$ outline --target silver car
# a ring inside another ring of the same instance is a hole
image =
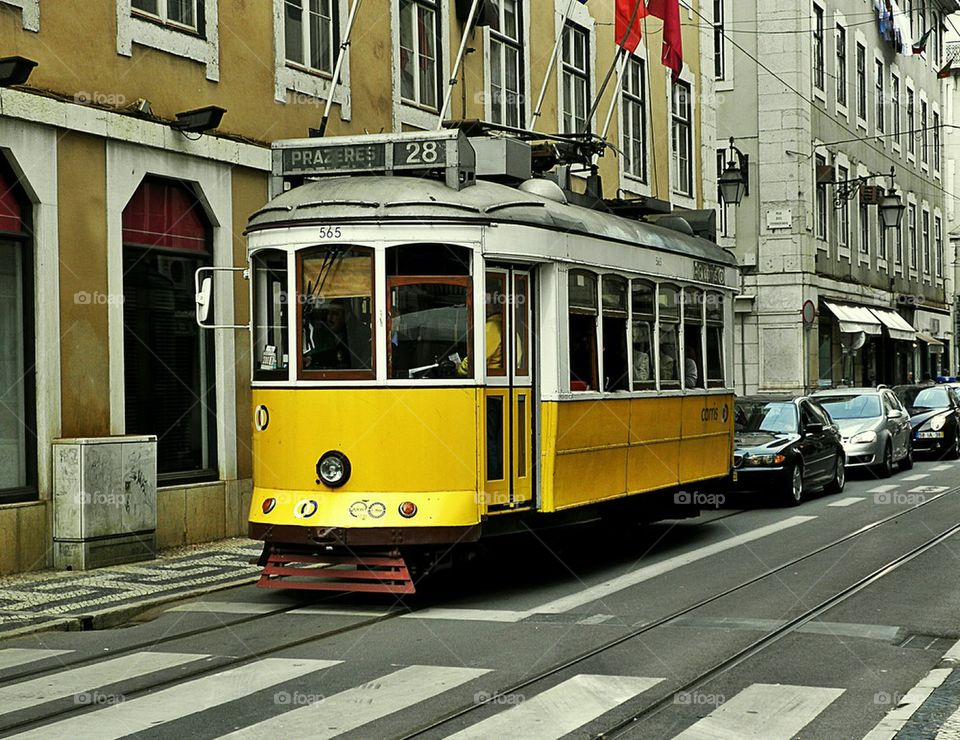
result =
[[[887,388],[842,388],[817,392],[813,396],[829,414],[840,430],[848,467],[872,467],[883,477],[893,475],[895,464],[902,469],[910,469],[913,465],[912,434],[909,415],[893,392]]]

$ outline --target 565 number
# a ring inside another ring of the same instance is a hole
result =
[[[320,239],[327,239],[329,240],[340,239],[342,235],[340,226],[321,226],[318,230]]]

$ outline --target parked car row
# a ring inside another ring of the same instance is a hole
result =
[[[960,383],[938,385],[831,389],[804,396],[759,395],[740,398],[735,403],[735,451],[732,487],[739,491],[773,491],[784,503],[798,505],[808,493],[821,488],[833,493],[843,491],[847,468],[868,468],[881,477],[890,477],[896,469],[907,470],[913,467],[914,452],[960,459]]]

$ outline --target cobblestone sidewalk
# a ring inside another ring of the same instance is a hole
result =
[[[82,572],[47,571],[0,578],[0,639],[41,630],[71,630],[104,628],[123,623],[138,613],[159,604],[251,582],[259,576],[260,568],[249,563],[259,557],[262,545],[247,539],[232,539],[169,551],[155,560]]]

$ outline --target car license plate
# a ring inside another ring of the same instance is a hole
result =
[[[944,434],[941,432],[918,432],[917,437],[919,439],[934,439],[941,438]]]

